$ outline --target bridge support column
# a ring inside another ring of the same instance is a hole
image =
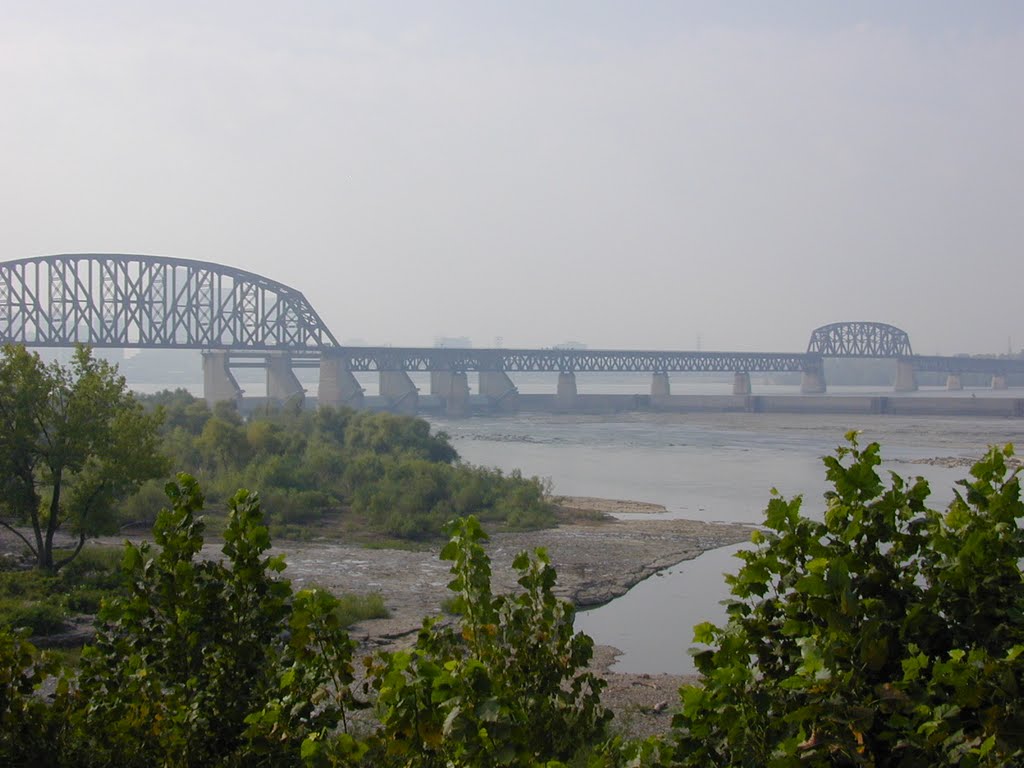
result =
[[[912,392],[918,389],[915,370],[911,361],[900,357],[897,361],[896,381],[895,379],[894,391],[899,392]]]
[[[961,375],[956,373],[950,373],[947,377],[946,387],[947,391],[961,391],[963,388],[961,377]]]
[[[827,390],[826,381],[823,366],[820,361],[815,365],[810,365],[803,371],[801,381],[801,394],[824,394]]]
[[[448,416],[457,417],[462,417],[470,414],[470,397],[467,373],[463,372],[453,372],[449,374],[447,391],[442,395],[445,399],[445,411]]]
[[[227,353],[219,350],[203,352],[203,397],[210,408],[223,401],[233,402],[237,407],[242,397],[242,388],[231,373],[231,369],[227,365]]]
[[[380,382],[380,395],[387,399],[390,409],[400,413],[414,415],[418,409],[418,390],[405,370],[389,371],[385,370],[379,372]]]
[[[348,361],[342,357],[325,352],[321,355],[318,391],[318,402],[319,406],[362,408],[364,391],[348,367]]]
[[[229,354],[225,351],[203,351],[202,360],[204,383],[204,399],[211,410],[216,403],[226,401],[233,403],[237,406],[242,396],[242,391],[229,368]]]
[[[487,397],[491,407],[495,410],[503,412],[513,412],[518,410],[518,390],[505,371],[479,371],[479,393]]]
[[[556,397],[556,408],[559,410],[574,410],[577,400],[577,391],[576,378],[574,372],[560,372],[558,378]]]
[[[652,377],[651,388],[651,397],[668,397],[671,393],[671,389],[669,376],[667,372],[655,372]]]
[[[749,372],[743,371],[739,371],[734,373],[733,395],[751,395],[751,385]]]
[[[305,390],[295,375],[291,367],[291,357],[286,353],[272,352],[268,355],[267,362],[266,377],[267,383],[266,387],[268,400],[282,406],[287,402],[297,403],[300,408],[304,397]]]
[[[445,403],[445,411],[447,415],[456,417],[467,416],[470,412],[468,376],[464,371],[432,371],[430,375],[430,394],[441,397]]]
[[[430,371],[430,394],[433,395],[443,397],[447,396],[451,383],[452,372],[444,370]]]

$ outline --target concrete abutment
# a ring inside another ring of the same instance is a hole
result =
[[[894,391],[899,392],[908,392],[917,391],[918,387],[916,379],[916,373],[911,361],[906,359],[901,358],[897,360],[896,373],[896,377],[894,385]]]
[[[479,371],[479,393],[487,398],[488,404],[492,410],[500,412],[516,412],[519,407],[519,391],[505,371],[499,370],[495,371]]]
[[[651,390],[650,394],[652,398],[657,397],[667,397],[671,395],[671,388],[669,376],[667,372],[656,372],[652,375]]]
[[[818,365],[809,366],[803,371],[801,379],[801,393],[806,395],[825,394],[827,390],[826,382],[823,365],[819,363]]]
[[[578,393],[575,374],[572,372],[559,372],[556,394],[556,409],[562,411],[569,411],[574,410],[577,404]]]
[[[734,373],[733,394],[736,395],[751,395],[751,384],[749,372],[743,371],[739,371]]]
[[[364,390],[351,371],[347,360],[340,356],[324,352],[320,360],[320,370],[318,390],[318,404],[334,407],[348,407],[356,409],[363,407],[364,401]]]
[[[467,373],[460,371],[432,371],[430,377],[430,394],[441,397],[444,402],[444,407],[446,415],[454,417],[468,416],[471,412],[469,387]]]
[[[229,366],[229,353],[225,351],[202,351],[202,362],[204,385],[204,400],[211,410],[216,403],[227,401],[238,406],[243,393],[232,373]]]
[[[418,390],[405,370],[385,370],[379,372],[380,393],[387,401],[389,410],[404,414],[415,415],[418,410],[419,402]]]
[[[305,396],[305,389],[294,374],[291,365],[291,357],[287,353],[279,352],[270,352],[267,359],[266,376],[266,388],[268,400],[277,405],[283,405],[287,403],[297,403],[300,407]]]

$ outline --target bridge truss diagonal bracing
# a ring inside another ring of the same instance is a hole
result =
[[[825,357],[886,358],[910,357],[912,353],[909,337],[906,332],[892,325],[872,322],[842,322],[819,327],[813,331],[808,345],[807,352]]]
[[[163,257],[113,254],[68,254],[32,258],[0,263],[0,343],[17,343],[35,346],[64,347],[79,343],[108,348],[164,348],[304,351],[338,347],[335,338],[300,291],[250,272],[212,263]]]
[[[484,349],[357,347],[343,347],[336,352],[346,360],[348,369],[355,372],[382,371],[434,371],[445,370],[463,372],[489,371],[522,372],[626,372],[649,373],[732,372],[800,372],[821,359],[817,356],[800,353],[757,353],[668,351]]]

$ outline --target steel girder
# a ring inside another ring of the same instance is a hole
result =
[[[971,357],[963,356],[924,356],[917,355],[905,358],[917,371],[959,374],[976,373],[999,375],[1019,374],[1024,373],[1024,359]]]
[[[433,371],[580,372],[799,372],[820,363],[821,356],[797,353],[687,352],[653,351],[486,349],[363,347],[344,347],[333,353],[341,356],[351,371],[380,371],[384,370]]]
[[[904,357],[913,355],[908,334],[900,329],[888,324],[869,322],[835,323],[817,328],[812,332],[807,351],[824,357],[885,358]]]
[[[96,347],[264,350],[308,350],[337,347],[337,341],[301,292],[255,273],[202,261],[151,256],[112,254],[66,254],[23,259],[0,263],[0,343],[18,343],[30,346],[63,347],[81,343]]]

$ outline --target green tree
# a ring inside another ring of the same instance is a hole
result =
[[[6,346],[0,359],[0,507],[5,517],[0,523],[18,536],[30,549],[40,569],[55,571],[75,558],[88,536],[111,529],[113,504],[136,490],[145,480],[165,474],[168,465],[158,448],[159,414],[147,414],[135,400],[114,366],[92,357],[90,349],[79,346],[69,367],[43,363],[39,356],[19,346]],[[65,524],[79,540],[69,556],[54,560],[54,535]],[[16,526],[30,524],[33,538],[23,535]]]

